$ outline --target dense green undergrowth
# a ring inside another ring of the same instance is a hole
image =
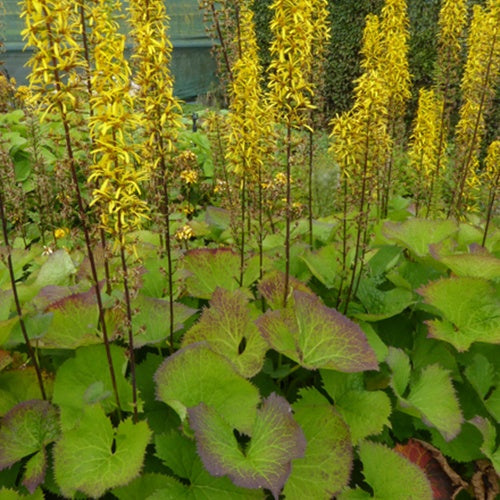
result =
[[[208,207],[196,219],[204,237],[190,240],[190,249],[175,252],[175,354],[167,352],[169,309],[166,278],[158,234],[146,230],[132,234],[139,260],[132,264],[136,283],[132,302],[139,423],[123,417],[132,410],[130,372],[123,324],[126,320],[119,291],[103,294],[122,419],[116,407],[86,259],[76,242],[68,249],[68,235],[48,254],[38,242],[26,248],[17,240],[11,253],[25,321],[43,373],[48,400],[42,401],[35,371],[28,363],[18,316],[12,314],[14,302],[4,257],[0,265],[0,411],[2,415],[0,458],[2,494],[15,496],[27,490],[37,499],[50,492],[72,498],[76,493],[96,498],[110,491],[116,498],[264,498],[267,494],[289,498],[371,498],[406,498],[410,486],[412,498],[432,498],[431,488],[449,493],[467,487],[475,474],[487,475],[474,464],[487,462],[499,470],[496,424],[500,416],[498,377],[500,329],[499,285],[500,275],[500,232],[492,233],[485,248],[478,245],[483,233],[472,224],[416,219],[400,208],[397,222],[388,220],[374,228],[357,294],[345,316],[332,307],[338,293],[338,223],[332,218],[316,222],[314,250],[300,243],[301,221],[295,227],[290,298],[285,309],[282,305],[283,265],[279,247],[271,237],[264,241],[264,276],[260,281],[256,255],[247,259],[242,287],[239,282],[240,257],[231,247],[230,217],[224,210]],[[418,448],[420,468],[409,460],[411,446]],[[112,273],[119,273],[119,259],[110,261]],[[446,456],[457,476],[442,466]],[[439,464],[433,475],[427,462]]]

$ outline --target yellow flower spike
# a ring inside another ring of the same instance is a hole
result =
[[[253,14],[249,7],[243,4],[240,11],[241,56],[233,66],[233,80],[230,90],[230,112],[228,118],[230,129],[227,139],[228,143],[226,156],[231,170],[241,176],[245,174],[257,179],[259,170],[263,165],[267,149],[267,141],[272,132],[270,123],[265,110],[263,93],[261,89],[261,67],[258,61],[258,50],[253,18]]]
[[[454,173],[454,188],[449,213],[459,218],[464,214],[464,207],[472,207],[478,202],[479,190],[469,188],[479,185],[479,159],[483,137],[485,132],[485,116],[491,105],[495,94],[495,89],[500,73],[500,0],[490,0],[485,8],[475,4],[467,42],[468,54],[461,85],[463,103],[459,113],[460,117],[455,132],[456,154],[456,167]]]
[[[172,45],[167,35],[169,20],[165,8],[165,3],[161,0],[150,0],[146,3],[142,0],[131,0],[129,10],[132,29],[131,35],[135,43],[132,60],[136,68],[134,82],[137,87],[137,102],[143,109],[146,116],[144,127],[144,141],[141,155],[147,162],[148,168],[153,169],[162,161],[164,162],[173,150],[173,144],[177,135],[177,131],[180,126],[180,104],[173,94],[173,78],[170,73],[170,68]]]
[[[294,128],[299,128],[307,124],[307,110],[314,107],[311,102],[313,90],[311,82],[306,79],[311,73],[311,50],[313,38],[312,8],[314,3],[310,0],[275,0],[271,6],[274,16],[270,26],[274,36],[270,49],[272,59],[269,69],[269,99],[271,112],[276,114],[277,120],[285,123]],[[303,18],[299,23],[295,12],[302,12]]]
[[[441,179],[443,172],[443,167],[438,171],[437,157],[440,146],[441,130],[440,131],[441,121],[442,100],[436,97],[434,90],[421,89],[419,96],[418,110],[410,143],[409,155],[410,163],[410,170],[416,186],[416,216],[423,201],[427,209],[426,216],[434,211],[436,201],[440,198]],[[447,163],[442,160],[443,166]]]
[[[93,150],[94,162],[88,182],[97,183],[97,187],[93,192],[93,204],[98,204],[101,208],[101,225],[115,238],[115,247],[124,243],[124,234],[140,227],[144,219],[148,218],[148,205],[140,197],[141,192],[140,185],[149,178],[149,173],[140,163],[138,147],[134,141],[134,131],[144,123],[142,115],[134,111],[134,100],[129,91],[130,69],[124,57],[124,36],[117,32],[118,25],[112,17],[114,10],[119,11],[122,4],[117,0],[112,5],[105,0],[98,0],[89,11],[93,26],[91,43],[94,47],[95,68],[91,77],[95,93],[91,99],[93,111],[90,121],[90,130],[95,146]]]
[[[28,97],[29,104],[33,105],[39,111],[41,121],[45,120],[49,114],[55,107],[59,107],[65,114],[74,109],[76,103],[73,93],[78,90],[79,80],[75,75],[86,66],[79,46],[76,41],[79,36],[79,21],[74,12],[73,3],[69,0],[25,0],[21,15],[25,20],[26,27],[22,32],[27,47],[33,47],[33,54],[27,63],[31,70],[29,77],[29,88],[31,93]]]

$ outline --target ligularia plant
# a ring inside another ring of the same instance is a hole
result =
[[[118,1],[111,5],[105,0],[99,0],[92,10],[91,15],[95,23],[92,35],[93,41],[95,66],[92,73],[92,87],[95,93],[91,100],[93,114],[90,119],[90,132],[94,146],[94,161],[88,181],[97,185],[93,192],[92,205],[98,204],[102,227],[113,237],[115,248],[119,250],[123,273],[130,361],[133,392],[133,404],[134,418],[137,419],[137,401],[134,366],[134,344],[133,339],[131,301],[126,257],[127,233],[140,228],[143,221],[147,216],[148,206],[141,196],[141,184],[149,179],[150,171],[140,160],[138,147],[133,135],[134,131],[143,124],[142,115],[134,110],[134,99],[130,92],[130,81],[131,71],[124,57],[125,35],[118,33],[118,23],[112,18],[113,8],[119,11],[122,4]]]
[[[257,210],[258,228],[257,230],[260,266],[262,270],[262,243],[264,234],[263,223],[263,195],[262,191],[263,177],[263,171],[268,150],[267,144],[272,133],[272,123],[266,114],[264,95],[262,87],[261,67],[258,60],[258,50],[252,12],[248,6],[242,5],[240,12],[240,33],[241,55],[233,67],[233,79],[230,86],[230,112],[228,116],[229,134],[227,140],[227,150],[226,154],[229,170],[235,173],[240,179],[240,283],[242,283],[244,266],[246,221],[251,214],[252,198]]]
[[[313,4],[311,0],[275,0],[271,7],[274,13],[271,28],[274,37],[270,49],[272,59],[269,69],[269,99],[270,111],[274,114],[276,122],[284,125],[286,129],[286,191],[285,268],[284,303],[286,304],[289,293],[290,249],[290,229],[292,205],[291,196],[291,177],[292,129],[309,128],[308,121],[308,112],[313,106],[311,100],[313,91],[312,84],[310,80],[313,32],[312,13]]]
[[[467,43],[468,47],[468,54],[461,86],[463,104],[460,109],[460,118],[457,125],[455,138],[456,144],[456,163],[454,173],[454,183],[449,215],[459,218],[467,211],[475,210],[479,194],[480,179],[478,173],[480,151],[485,129],[485,116],[489,110],[493,99],[500,72],[500,2],[496,0],[491,0],[485,8],[475,5]]]
[[[169,19],[166,13],[164,2],[159,0],[152,0],[148,2],[138,0],[129,2],[133,37],[136,43],[132,57],[136,64],[135,81],[138,87],[136,102],[141,108],[144,114],[144,139],[142,147],[141,156],[153,180],[153,191],[157,194],[160,216],[158,221],[164,232],[163,236],[167,260],[167,276],[170,301],[170,318],[169,322],[170,334],[170,347],[173,352],[174,317],[173,296],[173,271],[170,220],[170,177],[169,168],[174,150],[174,143],[180,123],[180,105],[173,93],[173,78],[170,72],[172,45],[167,35]]]
[[[416,190],[416,204],[415,213],[418,217],[420,209],[425,207],[427,217],[436,211],[436,203],[441,199],[442,177],[443,169],[438,169],[438,156],[440,149],[440,140],[442,140],[441,121],[442,103],[440,99],[435,96],[434,90],[420,89],[418,109],[413,131],[410,141],[409,157],[410,161],[410,172],[414,175]]]

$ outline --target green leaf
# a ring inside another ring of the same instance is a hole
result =
[[[168,300],[158,299],[140,295],[132,301],[131,307],[135,312],[132,319],[132,323],[134,334],[134,347],[137,349],[146,345],[153,345],[165,341],[170,336],[170,304]],[[197,311],[179,303],[174,302],[173,306],[174,316],[174,331],[177,331],[183,327],[183,323]]]
[[[262,368],[268,345],[262,337],[254,322],[254,315],[250,310],[246,296],[239,290],[231,292],[217,287],[210,302],[210,308],[203,311],[200,321],[185,334],[182,345],[185,346],[197,342],[205,340],[213,350],[228,359],[242,376],[249,378],[257,374]]]
[[[65,286],[70,284],[72,276],[76,273],[77,269],[74,264],[70,256],[66,250],[57,250],[49,255],[40,268],[34,272],[29,281],[21,284],[18,288],[18,292],[20,297],[21,302],[26,302],[34,298],[40,290],[45,287],[51,285]]]
[[[384,224],[383,232],[386,237],[402,246],[411,250],[418,256],[423,257],[429,254],[429,245],[438,243],[448,237],[456,233],[458,229],[457,225],[451,220],[445,220],[439,221],[435,220],[411,218],[402,223],[394,223],[389,221]]]
[[[446,456],[451,458],[455,461],[463,463],[472,462],[482,458],[482,454],[480,450],[482,442],[482,437],[480,432],[472,423],[464,422],[460,432],[454,439],[447,441],[444,439],[440,432],[432,428],[424,427],[423,423],[418,427],[430,431],[432,444],[442,452]]]
[[[497,427],[490,422],[490,420],[480,417],[475,417],[472,422],[479,430],[483,437],[483,443],[480,450],[490,459],[497,474],[500,474],[500,448],[497,444]]]
[[[87,406],[98,401],[106,413],[110,413],[116,409],[116,405],[106,353],[104,345],[79,347],[75,352],[75,357],[67,360],[57,370],[54,388],[53,402],[60,406],[61,412],[61,425],[63,430],[71,429],[76,425],[84,410]],[[121,408],[130,412],[132,408],[132,389],[130,384],[123,375],[127,361],[121,348],[115,345],[110,345],[111,356],[113,364]]]
[[[410,393],[406,402],[418,410],[421,414],[424,421],[428,425],[437,429],[447,441],[453,439],[460,431],[463,419],[458,401],[448,371],[437,364],[430,365],[423,369],[417,381],[410,386]]]
[[[500,279],[500,259],[497,258],[490,254],[473,253],[471,254],[449,255],[448,256],[440,257],[439,260],[449,267],[456,276],[463,277],[481,278],[485,279],[496,280]]]
[[[496,377],[496,371],[494,366],[490,363],[486,357],[480,354],[475,354],[471,362],[468,363],[465,369],[465,375],[480,397],[480,398],[484,400],[486,396],[495,385]]]
[[[13,294],[11,290],[0,290],[0,321],[4,321],[9,318],[11,306],[13,302]],[[2,338],[0,335],[0,346],[2,343]]]
[[[459,351],[466,351],[473,342],[479,342],[500,343],[500,299],[497,291],[488,281],[475,278],[449,278],[434,282],[417,291],[424,297],[426,303],[438,308],[442,316],[441,320],[436,319],[425,321],[429,327],[429,336],[449,342]]]
[[[126,484],[136,477],[142,468],[146,447],[149,442],[151,433],[145,421],[133,424],[131,418],[121,422],[115,430],[100,406],[91,406],[86,408],[84,413],[78,425],[73,429],[66,431],[54,447],[54,468],[55,478],[64,496],[72,496],[78,491],[95,498],[100,497],[109,489]]]
[[[403,311],[414,302],[413,292],[400,288],[396,288],[386,291],[379,290],[373,281],[368,279],[360,280],[357,296],[363,305],[367,312],[365,313],[357,313],[353,314],[356,318],[368,321],[378,321],[395,316]]]
[[[384,275],[397,264],[402,253],[401,248],[393,245],[385,245],[378,249],[378,250],[373,257],[371,257],[367,263],[367,267],[368,267],[372,276],[379,276]]]
[[[176,431],[172,431],[156,437],[155,441],[157,456],[180,478],[188,482],[189,486],[183,484],[181,488],[175,487],[175,492],[180,496],[177,498],[186,498],[196,500],[200,499],[213,498],[230,500],[234,498],[251,499],[264,498],[263,492],[240,488],[232,483],[228,477],[215,477],[209,474],[203,465],[197,453],[195,442]],[[164,498],[173,498],[172,493]]]
[[[76,268],[68,252],[64,250],[56,250],[55,252],[49,255],[46,261],[39,270],[35,280],[34,285],[39,289],[49,285],[69,285],[69,277],[76,272]]]
[[[389,352],[386,361],[392,371],[391,384],[392,387],[397,396],[403,397],[410,381],[411,367],[409,358],[403,350],[392,347],[389,347]]]
[[[47,452],[45,448],[43,448],[28,459],[25,465],[25,469],[23,481],[23,484],[30,493],[32,493],[44,482],[47,466]]]
[[[368,436],[380,434],[385,426],[390,427],[391,425],[388,419],[391,413],[391,405],[390,400],[386,393],[382,391],[352,391],[342,396],[336,403],[335,407],[349,427],[351,435],[351,439],[353,443],[357,443]]]
[[[339,285],[339,277],[341,269],[338,259],[339,255],[339,251],[337,247],[332,244],[324,246],[315,252],[308,252],[302,258],[315,278],[316,278],[326,287],[330,289]]]
[[[497,384],[495,388],[487,398],[485,401],[485,405],[488,410],[492,416],[497,420],[495,421],[500,421],[500,382],[497,375]]]
[[[317,500],[333,498],[348,483],[352,464],[352,448],[349,430],[342,418],[320,393],[314,389],[300,391],[301,399],[293,405],[294,416],[304,432],[307,442],[304,458],[298,458],[292,461],[292,471],[285,485],[283,493],[288,500],[311,498]]]
[[[125,486],[112,489],[112,494],[120,500],[126,500],[149,499],[151,495],[170,487],[172,483],[175,479],[164,474],[154,473],[144,473]],[[177,483],[179,488],[180,489],[186,486],[179,483]],[[161,498],[167,499],[170,498],[168,495]],[[183,498],[180,496],[176,498]]]
[[[2,419],[0,429],[0,470],[10,466],[28,455],[35,454],[27,463],[23,483],[32,494],[43,481],[47,465],[45,447],[59,437],[59,422],[56,408],[46,401],[38,400],[30,400],[19,404],[10,410]]]
[[[198,452],[206,469],[215,476],[226,475],[238,486],[254,489],[261,488],[268,488],[277,499],[282,488],[290,473],[292,460],[304,456],[306,442],[302,430],[293,418],[290,406],[283,398],[272,393],[262,404],[257,413],[250,435],[250,441],[244,449],[240,448],[233,433],[233,428],[215,409],[202,403],[195,407],[189,409],[189,422],[195,433]]]
[[[30,366],[14,370],[10,370],[0,373],[0,416],[5,414],[12,408],[18,404],[28,400],[39,399],[42,397],[36,372],[34,368]],[[52,391],[52,382],[50,378],[44,378],[44,385],[47,396],[50,398]]]
[[[326,368],[349,372],[377,369],[378,365],[374,351],[368,343],[365,335],[359,326],[335,310],[324,306],[318,297],[295,290],[293,294],[293,303],[287,309],[267,312],[257,320],[257,324],[264,337],[275,350],[284,354],[304,367],[309,369]]]
[[[186,417],[187,409],[195,406],[202,402],[214,408],[234,427],[243,432],[249,432],[253,424],[258,403],[260,399],[258,390],[249,382],[235,371],[234,367],[222,356],[212,351],[206,343],[200,342],[185,347],[169,357],[164,361],[157,371],[155,377],[158,399],[172,407],[178,414],[183,421]]]
[[[0,498],[3,500],[21,500],[27,498],[31,500],[44,500],[44,494],[42,490],[38,489],[34,492],[28,496],[20,494],[20,493],[14,490],[1,487],[0,490]]]
[[[381,444],[365,441],[360,444],[359,453],[363,466],[363,474],[367,483],[373,488],[373,498],[379,500],[400,499],[425,500],[432,500],[433,496],[430,484],[425,475],[424,471],[401,455]]]
[[[66,297],[50,305],[46,311],[52,314],[52,319],[44,336],[39,342],[40,347],[49,348],[74,349],[81,346],[88,345],[97,344],[102,342],[98,329],[98,320],[99,314],[95,297],[95,292],[93,289],[88,292],[73,294]]]
[[[368,436],[380,434],[385,426],[390,427],[389,417],[392,411],[390,399],[384,391],[368,391],[364,389],[363,374],[348,374],[325,370],[321,371],[324,388],[334,401],[336,409],[350,429],[351,441],[355,444]]]
[[[266,275],[259,283],[258,289],[272,309],[279,309],[283,306],[285,282],[285,276],[283,272],[275,271]],[[289,283],[289,289],[300,291],[306,293],[313,294],[313,292],[305,285],[293,276],[290,276]]]
[[[189,250],[184,256],[183,263],[185,269],[188,273],[186,280],[187,292],[192,296],[206,299],[210,299],[216,288],[220,287],[230,291],[233,291],[239,288],[238,280],[240,271],[240,258],[235,252],[228,248],[218,248],[216,249],[204,248]]]

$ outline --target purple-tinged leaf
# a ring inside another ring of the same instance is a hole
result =
[[[186,333],[183,339],[183,346],[205,340],[213,350],[228,359],[242,376],[249,378],[258,373],[262,368],[268,345],[261,335],[253,320],[254,315],[243,292],[237,290],[232,292],[217,287],[210,302],[210,308],[204,309],[200,321]]]
[[[256,415],[248,447],[241,449],[234,435],[232,426],[213,408],[201,403],[197,406],[189,409],[189,422],[195,433],[198,452],[206,469],[214,476],[227,475],[238,486],[252,489],[267,488],[277,498],[291,471],[291,460],[305,456],[306,441],[303,432],[293,417],[291,407],[285,399],[272,393],[262,404]]]
[[[196,450],[196,442],[177,431],[173,430],[167,433],[155,436],[155,442],[156,456],[179,478],[184,479],[189,485],[183,484],[173,492],[171,491],[163,496],[159,495],[153,498],[164,499],[188,498],[194,500],[205,500],[209,498],[214,498],[218,500],[235,500],[239,499],[250,500],[264,499],[264,492],[257,490],[251,491],[245,488],[241,488],[232,483],[227,476],[218,477],[212,476],[205,468]],[[137,496],[129,500],[135,500]]]
[[[364,333],[358,325],[337,311],[322,304],[319,298],[313,295],[299,291],[293,291],[293,303],[283,310],[267,312],[256,321],[261,332],[272,348],[285,355],[307,369],[327,368],[345,372],[354,372],[377,369],[378,365],[375,353],[369,344]]]
[[[44,447],[42,449],[30,458],[27,462],[25,466],[24,478],[22,483],[32,495],[39,485],[41,485],[44,481],[47,468],[47,453]]]
[[[261,280],[258,287],[259,291],[266,300],[272,309],[279,309],[283,306],[285,279],[284,273],[278,271],[274,271]],[[294,277],[290,275],[289,285],[290,289],[308,293],[312,295],[313,293],[308,287]]]
[[[169,357],[160,365],[155,376],[157,398],[172,407],[183,421],[185,419],[187,409],[203,402],[214,408],[234,427],[243,432],[250,432],[260,398],[258,390],[247,380],[237,373],[232,364],[219,354],[211,350],[207,342],[199,342],[185,347]]]
[[[189,250],[184,256],[183,263],[185,269],[188,273],[186,280],[186,286],[189,294],[195,297],[206,299],[210,299],[216,288],[220,287],[230,291],[233,291],[239,288],[238,278],[240,271],[240,258],[234,251],[229,248],[218,248],[216,249],[204,248]]]
[[[1,421],[0,432],[0,470],[10,466],[28,455],[35,454],[27,463],[23,483],[32,494],[43,481],[47,464],[46,459],[45,447],[59,437],[59,426],[57,409],[48,402],[40,400],[30,400],[19,404],[10,410]]]

